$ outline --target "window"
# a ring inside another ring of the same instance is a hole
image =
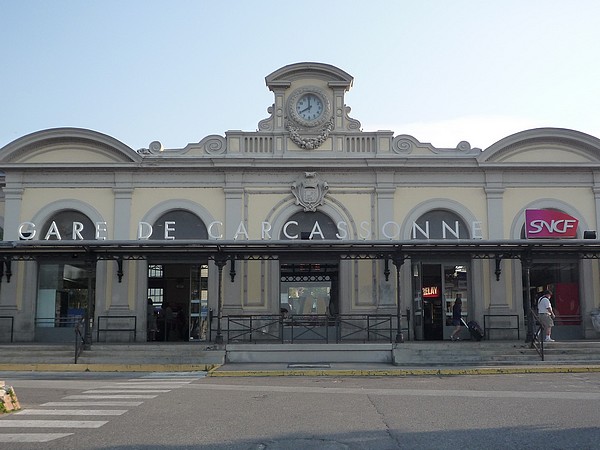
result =
[[[154,265],[152,264],[148,266],[148,277],[151,278],[163,278],[163,266],[161,265]]]

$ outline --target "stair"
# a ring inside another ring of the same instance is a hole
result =
[[[401,367],[439,367],[466,366],[481,367],[521,365],[529,366],[544,365],[600,365],[600,341],[563,341],[545,344],[545,361],[529,345],[521,341],[485,341],[477,342],[468,340],[455,342],[443,341],[410,341],[398,344],[384,343],[329,344],[317,343],[289,344],[228,344],[224,350],[204,342],[108,344],[95,343],[79,357],[78,364],[74,364],[74,345],[29,343],[19,344],[0,344],[0,370],[100,370],[208,370],[217,365],[243,363],[257,363],[314,364],[327,363],[388,364]]]
[[[25,343],[23,344],[4,344],[0,345],[0,367],[5,364],[73,364],[75,354],[74,345],[58,344]]]
[[[226,363],[285,363],[289,364],[300,363],[391,363],[393,344],[389,343],[381,344],[343,344],[306,343],[302,344],[228,344],[226,348]]]
[[[554,364],[600,364],[600,341],[560,341],[544,344],[544,362]]]
[[[393,364],[397,366],[423,367],[434,366],[479,366],[544,365],[600,365],[600,342],[592,341],[570,341],[549,343],[544,346],[545,358],[543,362],[538,353],[527,344],[521,341],[493,341],[425,342],[421,341],[398,344],[393,353]]]
[[[77,364],[74,363],[74,345],[54,344],[38,344],[20,343],[0,345],[0,370],[14,370],[20,366],[23,370],[56,370],[61,367],[73,370],[100,370],[102,366],[110,370],[110,366],[127,366],[132,369],[139,369],[146,368],[150,370],[157,366],[172,366],[174,370],[180,369],[199,370],[207,370],[213,366],[223,364],[225,359],[225,351],[212,348],[204,344],[196,343],[150,343],[128,344],[92,344],[91,349],[85,351],[79,356]]]
[[[78,364],[126,364],[130,365],[149,364],[184,365],[215,365],[224,363],[225,350],[217,350],[203,343],[151,343],[129,344],[93,344],[91,350],[84,351],[79,360]]]

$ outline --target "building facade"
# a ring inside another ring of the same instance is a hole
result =
[[[223,135],[211,135],[180,149],[165,149],[159,141],[137,151],[111,137],[92,130],[69,128],[43,130],[17,139],[0,150],[0,167],[4,175],[0,208],[4,244],[2,281],[0,285],[0,340],[21,342],[71,339],[74,322],[87,315],[94,340],[206,340],[213,336],[207,319],[218,310],[222,317],[283,315],[288,316],[395,315],[401,312],[409,339],[448,340],[452,327],[448,319],[454,299],[462,297],[464,318],[488,324],[490,339],[514,339],[526,330],[527,301],[543,289],[552,288],[557,316],[556,339],[590,339],[599,336],[589,315],[599,307],[600,289],[598,259],[582,257],[583,237],[592,237],[600,222],[600,139],[574,130],[550,128],[528,130],[506,137],[483,151],[462,141],[454,148],[439,148],[393,131],[363,131],[359,120],[352,118],[344,97],[354,81],[348,73],[330,65],[310,62],[288,65],[266,76],[266,84],[275,97],[256,132],[228,131]],[[471,251],[413,253],[395,268],[388,256],[371,251],[366,258],[340,258],[336,251],[294,252],[296,240],[345,244],[421,242],[426,243],[450,241]],[[503,242],[532,242],[539,237],[551,247],[558,242],[580,242],[579,252],[546,253],[528,258],[507,256],[500,251]],[[55,249],[93,242],[117,246],[121,255],[130,242],[140,252],[125,258],[113,254],[91,260]],[[220,242],[252,245],[254,252],[219,263],[210,254],[193,250]],[[497,243],[496,250],[481,258],[476,243]],[[165,248],[180,241],[177,252],[144,252],[143,248]],[[273,257],[266,257],[273,242],[285,249]],[[35,256],[25,254],[37,245]]]

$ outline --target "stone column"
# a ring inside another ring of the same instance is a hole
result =
[[[244,190],[241,186],[241,175],[227,175],[226,184],[224,189],[225,201],[224,240],[233,240],[240,224],[244,222],[243,209]],[[225,314],[232,313],[240,313],[244,299],[239,297],[245,295],[241,290],[245,267],[243,261],[235,261],[235,267],[236,275],[234,281],[231,281],[229,276],[223,278],[223,300],[222,312]],[[247,232],[252,231],[247,229],[247,223],[244,223]],[[247,239],[243,236],[238,236],[238,239]],[[227,263],[226,267],[229,269],[231,263]]]
[[[496,240],[505,239],[503,228],[503,196],[505,189],[501,185],[500,180],[495,180],[491,182],[488,180],[485,190],[487,202],[487,231],[489,240]],[[508,295],[507,287],[505,281],[511,268],[510,260],[501,260],[499,267],[502,272],[499,282],[496,279],[496,264],[495,260],[489,260],[488,276],[491,281],[490,296],[490,312],[495,309],[497,313],[507,313],[509,308]]]
[[[21,216],[21,209],[23,189],[19,187],[9,187],[10,183],[7,180],[7,187],[3,188],[5,199],[5,209],[4,213],[5,217],[4,230],[4,241],[18,241],[18,228]],[[17,303],[17,290],[18,268],[19,264],[15,261],[10,262],[11,273],[10,282],[7,282],[6,266],[4,269],[5,273],[1,280],[2,286],[0,290],[0,315],[14,316],[18,308]]]
[[[145,292],[137,292],[137,299],[128,299],[128,292],[129,281],[135,274],[134,267],[135,263],[130,261],[123,261],[122,266],[124,272],[120,283],[118,277],[118,265],[117,261],[104,262],[101,261],[98,266],[99,273],[102,267],[105,272],[105,278],[107,282],[102,285],[110,287],[110,294],[107,306],[109,315],[131,315],[131,310],[143,312],[137,320],[145,324],[146,310],[146,296]],[[130,236],[131,220],[131,213],[133,188],[129,187],[113,187],[114,199],[114,211],[113,240],[131,240],[136,238]],[[109,230],[112,225],[108,224]],[[99,278],[100,273],[96,274]]]
[[[394,211],[394,198],[396,190],[393,184],[393,174],[378,174],[376,192],[376,210],[377,218],[375,226],[377,227],[374,235],[376,239],[386,239],[382,234],[382,226],[388,222],[395,222]],[[378,304],[378,311],[384,313],[391,313],[395,312],[396,301],[400,298],[397,291],[400,287],[399,282],[394,285],[393,281],[394,277],[389,277],[387,282],[384,275],[385,265],[385,260],[377,260],[373,262],[376,266],[377,280],[379,287],[377,291],[379,295]],[[391,265],[392,261],[388,261],[388,267]],[[399,239],[403,238],[399,235]]]

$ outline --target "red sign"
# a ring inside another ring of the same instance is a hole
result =
[[[433,286],[431,287],[423,287],[422,290],[422,296],[425,298],[430,298],[434,297],[434,298],[439,296],[439,291],[438,286]]]
[[[526,221],[525,226],[526,236],[528,239],[543,238],[575,238],[577,233],[578,219],[562,212],[551,210],[540,209],[538,210],[525,210]]]

